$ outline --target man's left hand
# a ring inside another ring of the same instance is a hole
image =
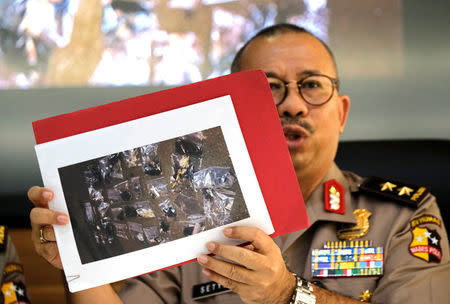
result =
[[[197,260],[204,267],[203,273],[212,280],[230,289],[240,295],[241,299],[246,303],[289,303],[292,294],[296,284],[296,279],[287,269],[280,250],[273,240],[260,229],[252,227],[236,226],[238,227],[229,227],[224,230],[224,235],[233,239],[240,239],[249,242],[249,245],[242,247],[213,242],[207,243],[207,249],[212,253],[219,257],[224,258],[232,262],[205,255],[199,256]]]

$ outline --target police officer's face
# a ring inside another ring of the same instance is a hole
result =
[[[297,88],[290,84],[286,98],[278,107],[278,112],[284,127],[285,135],[295,169],[298,175],[314,172],[318,174],[325,174],[334,158],[336,153],[339,134],[343,132],[349,108],[349,97],[339,94],[335,89],[331,101],[321,106],[310,106],[299,94]],[[241,70],[260,69],[271,75],[288,82],[297,82],[310,73],[323,74],[335,78],[336,74],[332,60],[325,48],[320,42],[309,34],[301,33],[289,33],[266,38],[257,38],[247,47],[242,56],[241,65]]]

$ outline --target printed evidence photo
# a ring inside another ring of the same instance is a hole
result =
[[[220,126],[210,129],[131,149],[58,169],[73,229],[74,236],[82,264],[88,263],[150,247],[182,238],[247,218],[249,215]]]

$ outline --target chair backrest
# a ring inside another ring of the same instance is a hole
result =
[[[432,194],[436,196],[437,200],[447,231],[450,223],[450,140],[372,140],[368,141],[346,141],[340,142],[336,158],[336,162],[341,169],[345,170],[352,171],[362,176],[369,176],[373,175],[392,179],[418,185],[430,186]]]

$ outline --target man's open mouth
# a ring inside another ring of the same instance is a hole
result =
[[[300,138],[301,136],[300,134],[294,133],[285,133],[285,135],[286,139],[291,140],[296,140]]]
[[[283,128],[284,134],[289,148],[292,149],[298,148],[307,137],[308,137],[308,133],[301,127],[297,125],[291,124],[283,126]]]

